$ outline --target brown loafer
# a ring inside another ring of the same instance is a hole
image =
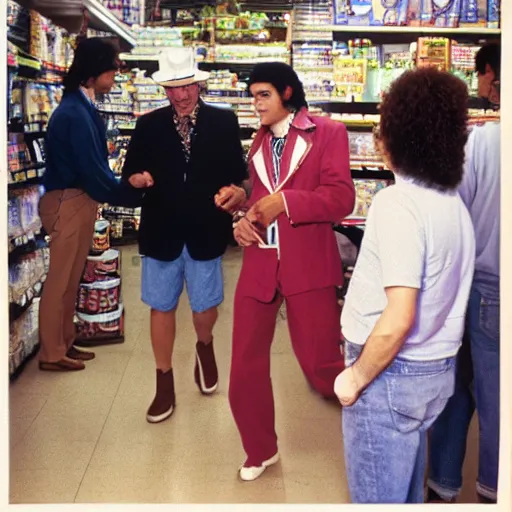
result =
[[[60,360],[56,362],[47,362],[39,361],[39,369],[42,371],[53,371],[57,372],[76,371],[84,370],[85,366],[83,362],[72,359],[68,357],[65,357]]]
[[[73,346],[71,346],[66,355],[69,358],[80,361],[89,361],[95,358],[95,353],[87,351],[81,350]]]

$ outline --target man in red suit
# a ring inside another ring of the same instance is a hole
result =
[[[270,373],[270,352],[279,308],[285,300],[292,345],[301,367],[311,386],[325,397],[334,396],[333,388],[335,379],[344,366],[339,346],[340,336],[340,311],[336,298],[336,286],[343,284],[342,268],[332,223],[338,222],[354,210],[355,193],[350,171],[348,139],[345,125],[327,118],[311,116],[308,111],[303,86],[290,66],[280,63],[266,63],[255,66],[250,78],[250,90],[262,124],[249,154],[251,192],[246,211],[235,214],[235,239],[244,249],[243,265],[235,296],[232,359],[229,394],[231,408],[248,458],[240,469],[241,480],[249,481],[258,478],[268,466],[279,460],[274,421],[274,407]]]

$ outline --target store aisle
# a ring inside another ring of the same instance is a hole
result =
[[[148,310],[139,301],[140,266],[135,246],[123,250],[123,294],[126,310],[126,340],[124,344],[96,348],[97,358],[88,364],[86,370],[72,374],[53,374],[40,372],[34,359],[10,389],[11,425],[10,503],[63,503],[78,502],[129,503],[349,503],[349,498],[344,470],[339,408],[313,394],[304,380],[290,346],[285,319],[279,319],[273,350],[273,376],[278,431],[282,461],[253,483],[238,482],[236,471],[244,456],[227,401],[233,292],[240,269],[240,251],[229,250],[225,260],[226,300],[222,308],[215,340],[220,376],[220,391],[210,398],[199,395],[193,379],[195,337],[191,325],[189,307],[183,298],[178,315],[178,332],[174,358],[177,406],[171,420],[153,426],[146,422],[145,414],[154,392],[154,366],[149,338]],[[467,483],[462,502],[473,502],[476,452],[474,425],[469,440]]]

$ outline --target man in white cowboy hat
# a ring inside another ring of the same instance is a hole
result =
[[[159,70],[151,77],[164,88],[171,104],[140,117],[132,137],[123,170],[123,179],[136,188],[144,189],[144,195],[139,235],[139,250],[142,257],[142,301],[151,308],[151,338],[156,365],[156,395],[147,412],[147,420],[152,423],[161,422],[172,415],[175,403],[172,357],[176,328],[175,312],[185,284],[193,314],[193,323],[197,336],[194,377],[201,393],[207,395],[215,392],[218,385],[218,375],[213,346],[213,329],[218,316],[217,308],[223,300],[223,279],[221,261],[231,235],[232,219],[228,212],[247,199],[242,185],[247,173],[236,114],[207,105],[199,98],[200,84],[208,79],[209,74],[197,69],[193,50],[189,48],[174,48],[160,54]]]

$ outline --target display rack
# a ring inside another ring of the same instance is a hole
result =
[[[92,347],[102,345],[124,343],[124,309],[121,290],[121,256],[120,252],[111,248],[111,239],[112,227],[109,221],[104,218],[102,212],[105,208],[99,208],[90,254],[87,259],[86,265],[80,282],[76,306],[75,322],[77,331],[76,345],[82,347]]]

